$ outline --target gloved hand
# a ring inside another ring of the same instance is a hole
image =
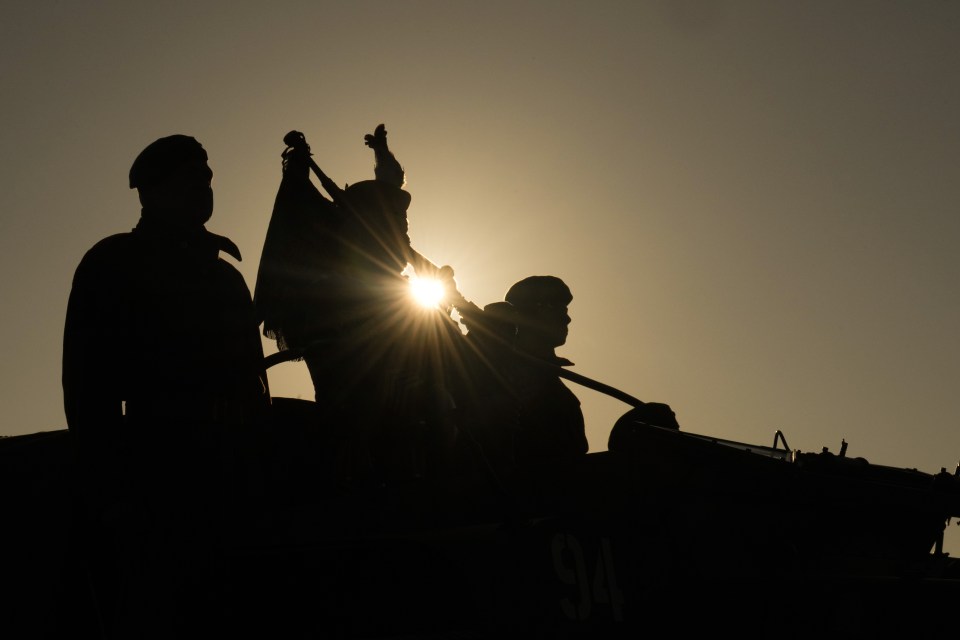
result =
[[[384,124],[379,124],[376,128],[374,134],[368,134],[364,135],[365,145],[373,149],[387,149],[387,134]]]
[[[444,299],[449,304],[456,306],[463,302],[463,297],[458,290],[456,282],[454,278],[454,271],[452,267],[445,265],[437,271],[436,278],[440,281],[443,286],[444,292]]]

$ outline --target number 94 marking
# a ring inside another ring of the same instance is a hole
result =
[[[560,604],[564,613],[569,619],[583,621],[590,616],[594,604],[611,606],[614,621],[622,621],[623,594],[617,585],[611,542],[607,537],[601,538],[596,560],[589,568],[582,546],[576,536],[568,533],[559,533],[554,535],[551,546],[554,567],[557,577],[564,583],[578,588],[578,596],[575,600],[569,597],[562,598]]]

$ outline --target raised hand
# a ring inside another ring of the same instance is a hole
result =
[[[367,134],[364,136],[365,144],[372,149],[380,149],[387,150],[387,132],[384,124],[379,124],[376,128],[374,134]]]
[[[403,188],[405,184],[405,175],[402,167],[388,148],[387,139],[387,132],[384,124],[379,124],[376,128],[374,133],[365,135],[364,139],[367,146],[375,151],[375,160],[374,173],[377,180],[390,184],[399,188]]]

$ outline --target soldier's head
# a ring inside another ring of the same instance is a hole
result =
[[[377,180],[365,180],[347,186],[344,193],[344,198],[349,205],[361,213],[387,211],[397,216],[405,216],[411,202],[411,196],[409,192],[383,181]]]
[[[569,288],[561,279],[554,276],[531,276],[514,284],[506,293],[505,300],[513,305],[517,312],[518,336],[522,343],[535,347],[552,348],[565,344],[571,319],[568,313],[568,307],[573,297]]]
[[[173,135],[158,139],[149,145],[137,156],[130,169],[129,178],[130,188],[138,191],[144,214],[166,224],[186,228],[203,225],[210,219],[213,210],[212,171],[207,163],[207,153],[195,138],[183,135]]]

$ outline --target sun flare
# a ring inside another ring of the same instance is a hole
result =
[[[434,308],[438,307],[444,296],[445,290],[442,282],[438,280],[430,278],[422,278],[414,276],[410,278],[410,287],[411,293],[415,301],[421,306],[427,308]]]

